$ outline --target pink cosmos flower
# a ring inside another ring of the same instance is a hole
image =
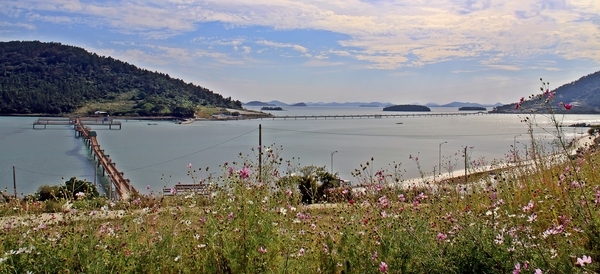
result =
[[[516,263],[515,266],[515,268],[512,273],[515,274],[520,274],[521,270],[521,266],[520,263]]]
[[[447,235],[441,232],[440,231],[437,235],[437,238],[438,242],[441,242],[447,239]]]
[[[192,163],[188,163],[187,168],[192,168]]]
[[[234,172],[234,171],[233,167],[229,167],[227,174],[228,174],[228,177],[231,177]]]
[[[239,174],[242,179],[246,179],[250,177],[250,173],[251,173],[250,169],[246,167],[245,167],[239,171]]]
[[[267,249],[261,246],[261,247],[258,248],[258,252],[263,254],[267,253]]]
[[[572,108],[572,104],[568,103],[569,104],[565,104],[563,105],[566,110],[570,110]]]
[[[577,258],[577,259],[576,265],[584,266],[586,264],[591,264],[592,262],[592,260],[590,256],[583,255],[582,258]]]
[[[379,266],[379,268],[380,272],[385,273],[386,273],[388,269],[388,265],[384,262],[381,262]]]

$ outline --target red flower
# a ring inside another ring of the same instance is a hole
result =
[[[350,199],[349,202],[351,205],[354,204],[354,200],[352,199]]]
[[[570,110],[572,108],[572,104],[568,103],[569,104],[564,104],[564,108],[567,110]]]

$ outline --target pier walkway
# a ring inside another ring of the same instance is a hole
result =
[[[480,111],[482,112],[460,112],[438,113],[403,113],[381,114],[367,114],[345,115],[287,115],[267,117],[263,118],[258,118],[261,120],[265,119],[269,119],[276,120],[274,119],[293,120],[303,119],[305,120],[312,119],[316,120],[317,119],[369,119],[373,118],[377,119],[381,118],[414,117],[430,117],[453,116],[483,115],[493,114],[486,112]]]
[[[101,149],[96,137],[96,132],[91,130],[90,126],[106,126],[110,129],[116,128],[121,129],[122,123],[107,117],[88,117],[84,118],[40,118],[33,123],[33,129],[39,129],[42,125],[45,130],[50,125],[72,125],[77,137],[83,137],[86,145],[89,147],[98,167],[102,166],[104,175],[108,174],[111,186],[109,192],[112,192],[112,184],[121,200],[129,200],[132,193],[137,193],[137,190],[130,184],[130,180],[124,177],[124,173],[119,171],[116,167],[116,163],[112,162],[109,155],[105,154],[103,149]]]
[[[74,124],[77,135],[84,138],[84,142],[87,144],[97,161],[97,165],[103,167],[103,174],[108,174],[111,182],[115,187],[116,192],[122,200],[129,200],[132,193],[136,193],[137,191],[130,183],[129,179],[124,178],[124,173],[119,171],[116,167],[116,163],[112,162],[108,155],[105,154],[103,149],[100,149],[100,145],[98,144],[96,132],[87,127],[82,123],[85,121],[87,124],[87,120],[82,120],[80,118],[76,118]]]
[[[107,117],[95,117],[77,118],[72,117],[68,118],[40,118],[33,123],[33,129],[38,129],[43,126],[43,129],[46,129],[48,125],[73,125],[75,129],[77,121],[82,124],[88,125],[108,126],[109,129],[113,129],[113,127],[121,129],[122,123],[111,118]]]

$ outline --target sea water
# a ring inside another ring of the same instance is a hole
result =
[[[183,126],[169,121],[153,122],[133,120],[122,120],[122,130],[91,126],[97,132],[100,145],[135,188],[146,194],[179,183],[190,183],[211,175],[216,177],[224,173],[219,166],[225,163],[241,162],[240,153],[255,161],[259,140],[259,124],[262,129],[262,145],[267,146],[282,147],[281,157],[296,166],[322,166],[355,183],[352,172],[369,161],[371,170],[390,169],[391,164],[400,163],[404,179],[432,175],[441,161],[443,173],[464,168],[463,153],[466,146],[469,160],[482,160],[488,164],[494,160],[509,161],[514,147],[523,156],[528,142],[527,125],[521,121],[523,116],[514,114],[484,114],[460,116],[432,116],[385,118],[270,119],[219,121],[198,121]],[[42,184],[57,185],[74,176],[92,182],[102,179],[96,176],[93,161],[88,149],[70,126],[50,126],[46,129],[31,129],[36,117],[0,117],[0,188],[12,193],[15,180],[18,193],[34,193]],[[323,115],[390,114],[378,108],[344,107],[289,107],[284,111],[271,111],[276,115]],[[539,127],[534,130],[535,138],[549,144],[553,142],[556,134],[544,115],[536,115]],[[597,123],[599,115],[565,115],[557,118],[565,125],[577,123]],[[566,139],[571,139],[585,133],[585,128],[562,128]],[[432,108],[432,113],[457,113],[456,108]],[[195,171],[193,177],[188,176],[189,163]],[[284,173],[288,168],[284,163],[279,170]]]

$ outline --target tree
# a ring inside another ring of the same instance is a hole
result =
[[[61,191],[65,198],[75,198],[79,192],[83,193],[86,197],[90,198],[100,196],[97,190],[92,183],[88,182],[84,180],[79,180],[75,177],[72,177],[71,179],[65,182],[65,186],[61,187]]]

